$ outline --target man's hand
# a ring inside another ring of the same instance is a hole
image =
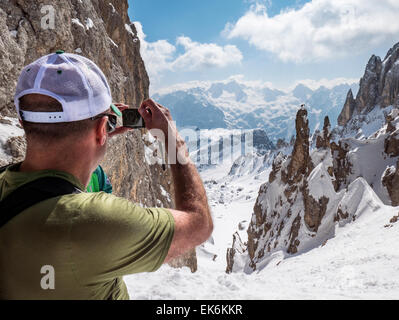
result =
[[[130,128],[128,128],[121,126],[119,127],[118,127],[112,132],[109,135],[110,138],[116,135],[125,133],[128,131],[133,130]],[[129,108],[129,106],[122,103],[114,103],[114,104],[121,112],[124,110]]]
[[[156,137],[159,138],[165,138],[166,149],[169,150],[168,147],[169,143],[174,144],[172,150],[182,145],[183,141],[178,134],[177,129],[173,121],[170,111],[168,109],[152,100],[153,99],[148,99],[143,102],[138,110],[142,116],[145,122],[146,128],[150,130],[153,129],[157,129],[161,130],[165,137]],[[177,141],[178,145],[175,145]]]

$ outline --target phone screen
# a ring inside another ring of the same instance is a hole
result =
[[[138,109],[126,109],[122,111],[122,115],[123,125],[124,127],[133,128],[144,128],[145,126],[144,120],[138,111]]]

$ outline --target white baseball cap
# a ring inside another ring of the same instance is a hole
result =
[[[14,101],[18,116],[25,121],[37,123],[47,123],[70,122],[88,119],[102,113],[110,108],[112,104],[112,98],[110,88],[106,79],[103,73],[97,65],[85,57],[75,54],[65,53],[61,49],[55,53],[44,56],[25,67],[22,71],[18,80]],[[20,110],[19,103],[19,98],[28,94],[40,94],[49,96],[59,101],[63,108],[63,112],[37,112]],[[112,106],[113,110],[118,109]]]

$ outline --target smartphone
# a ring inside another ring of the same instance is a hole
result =
[[[145,126],[144,120],[138,111],[139,110],[134,108],[130,108],[122,111],[122,115],[123,127],[134,128],[144,128]]]

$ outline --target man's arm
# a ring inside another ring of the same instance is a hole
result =
[[[176,164],[171,164],[171,168],[175,190],[175,198],[176,210],[170,209],[175,221],[175,230],[173,239],[167,256],[165,262],[191,249],[207,240],[211,234],[213,229],[213,223],[208,204],[205,190],[201,179],[195,166],[190,159],[188,153],[185,142],[179,135],[176,128],[173,123],[169,110],[151,100],[145,100],[138,111],[143,116],[147,129],[159,129],[164,133],[166,148],[168,150],[174,150],[180,154],[177,158]]]

